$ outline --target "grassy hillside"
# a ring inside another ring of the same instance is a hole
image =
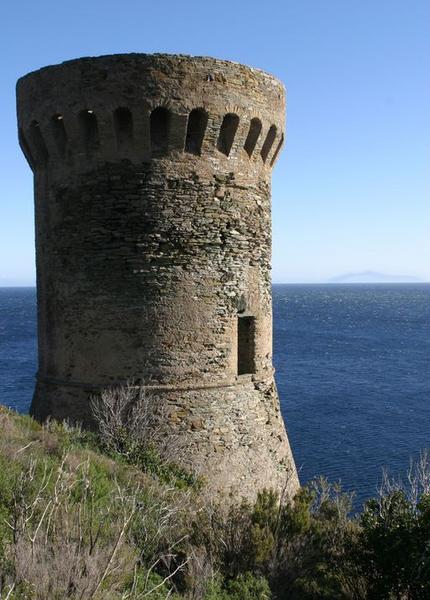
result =
[[[134,440],[125,429],[108,443],[105,437],[53,422],[42,427],[31,419],[0,407],[0,600],[116,599],[275,600],[388,598],[430,599],[430,473],[426,455],[410,474],[410,485],[405,489],[388,481],[379,498],[369,502],[362,514],[350,519],[350,497],[322,480],[302,489],[290,505],[280,506],[275,494],[265,491],[253,506],[239,500],[228,508],[204,499],[199,491],[205,483],[159,455],[151,445]]]

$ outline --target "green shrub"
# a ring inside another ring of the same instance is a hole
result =
[[[368,598],[411,598],[418,600],[430,599],[430,494],[423,494],[414,505],[402,489],[397,489],[391,493],[367,502],[360,520],[362,526],[358,558],[362,571],[368,582]]]
[[[272,596],[268,582],[265,578],[256,576],[251,573],[245,573],[240,575],[235,579],[231,580],[224,584],[219,576],[210,581],[204,600],[270,600]]]

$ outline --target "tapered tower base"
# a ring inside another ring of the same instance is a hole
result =
[[[159,416],[160,437],[171,440],[170,456],[172,460],[201,477],[205,483],[203,493],[209,497],[222,496],[232,500],[243,498],[254,501],[259,490],[272,488],[285,497],[291,497],[299,487],[298,478],[280,410],[277,391],[273,379],[265,382],[255,383],[247,376],[242,376],[242,381],[233,385],[187,390],[166,390],[146,388],[144,394]],[[32,413],[39,421],[51,416],[60,420],[65,419],[75,421],[78,414],[87,425],[90,421],[88,396],[97,390],[38,383],[32,406]]]

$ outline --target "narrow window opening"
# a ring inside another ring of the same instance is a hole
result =
[[[236,132],[238,128],[239,122],[239,117],[234,114],[230,113],[225,115],[220,129],[217,145],[218,150],[227,156],[229,156],[234,140]]]
[[[203,108],[192,109],[189,115],[188,121],[185,147],[185,151],[196,155],[200,155],[203,141],[208,121],[208,114]]]
[[[150,133],[152,154],[156,156],[166,154],[168,150],[168,144],[170,124],[170,113],[165,107],[158,107],[152,111],[150,118]]]
[[[284,142],[284,135],[282,134],[279,142],[274,153],[273,157],[272,157],[270,165],[273,166],[282,147]]]
[[[114,123],[115,133],[117,141],[118,147],[121,147],[132,142],[133,138],[133,119],[132,114],[130,110],[126,108],[117,108],[114,113]]]
[[[54,140],[57,147],[59,153],[61,157],[64,157],[66,149],[67,140],[67,136],[64,125],[63,116],[58,114],[52,118],[51,123],[51,128]]]
[[[23,152],[25,157],[29,164],[32,170],[34,170],[35,166],[35,162],[32,155],[28,144],[23,132],[21,128],[20,127],[18,134],[20,146]]]
[[[255,373],[255,317],[249,316],[238,316],[238,375]]]
[[[83,110],[79,116],[79,120],[84,141],[85,147],[89,150],[94,150],[98,146],[99,142],[99,136],[98,125],[96,116],[92,110]]]
[[[253,153],[262,129],[262,125],[261,121],[257,118],[253,118],[251,121],[249,131],[245,142],[244,147],[249,157],[251,157]]]
[[[39,123],[37,121],[33,121],[30,126],[29,131],[29,135],[30,145],[34,148],[37,161],[40,165],[44,165],[47,163],[49,155],[45,142],[42,135]]]
[[[261,151],[261,155],[264,163],[265,163],[272,147],[276,137],[277,129],[275,125],[272,125],[269,130],[268,132],[262,148]]]

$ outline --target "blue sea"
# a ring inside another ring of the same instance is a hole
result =
[[[302,483],[322,474],[332,481],[341,481],[345,490],[356,492],[356,507],[360,508],[362,502],[375,494],[384,467],[394,475],[404,475],[411,459],[416,459],[422,449],[430,447],[430,284],[372,284],[292,285],[274,285],[274,361],[282,409]],[[34,288],[0,288],[0,402],[23,412],[28,411],[32,395],[36,365],[36,301]]]

